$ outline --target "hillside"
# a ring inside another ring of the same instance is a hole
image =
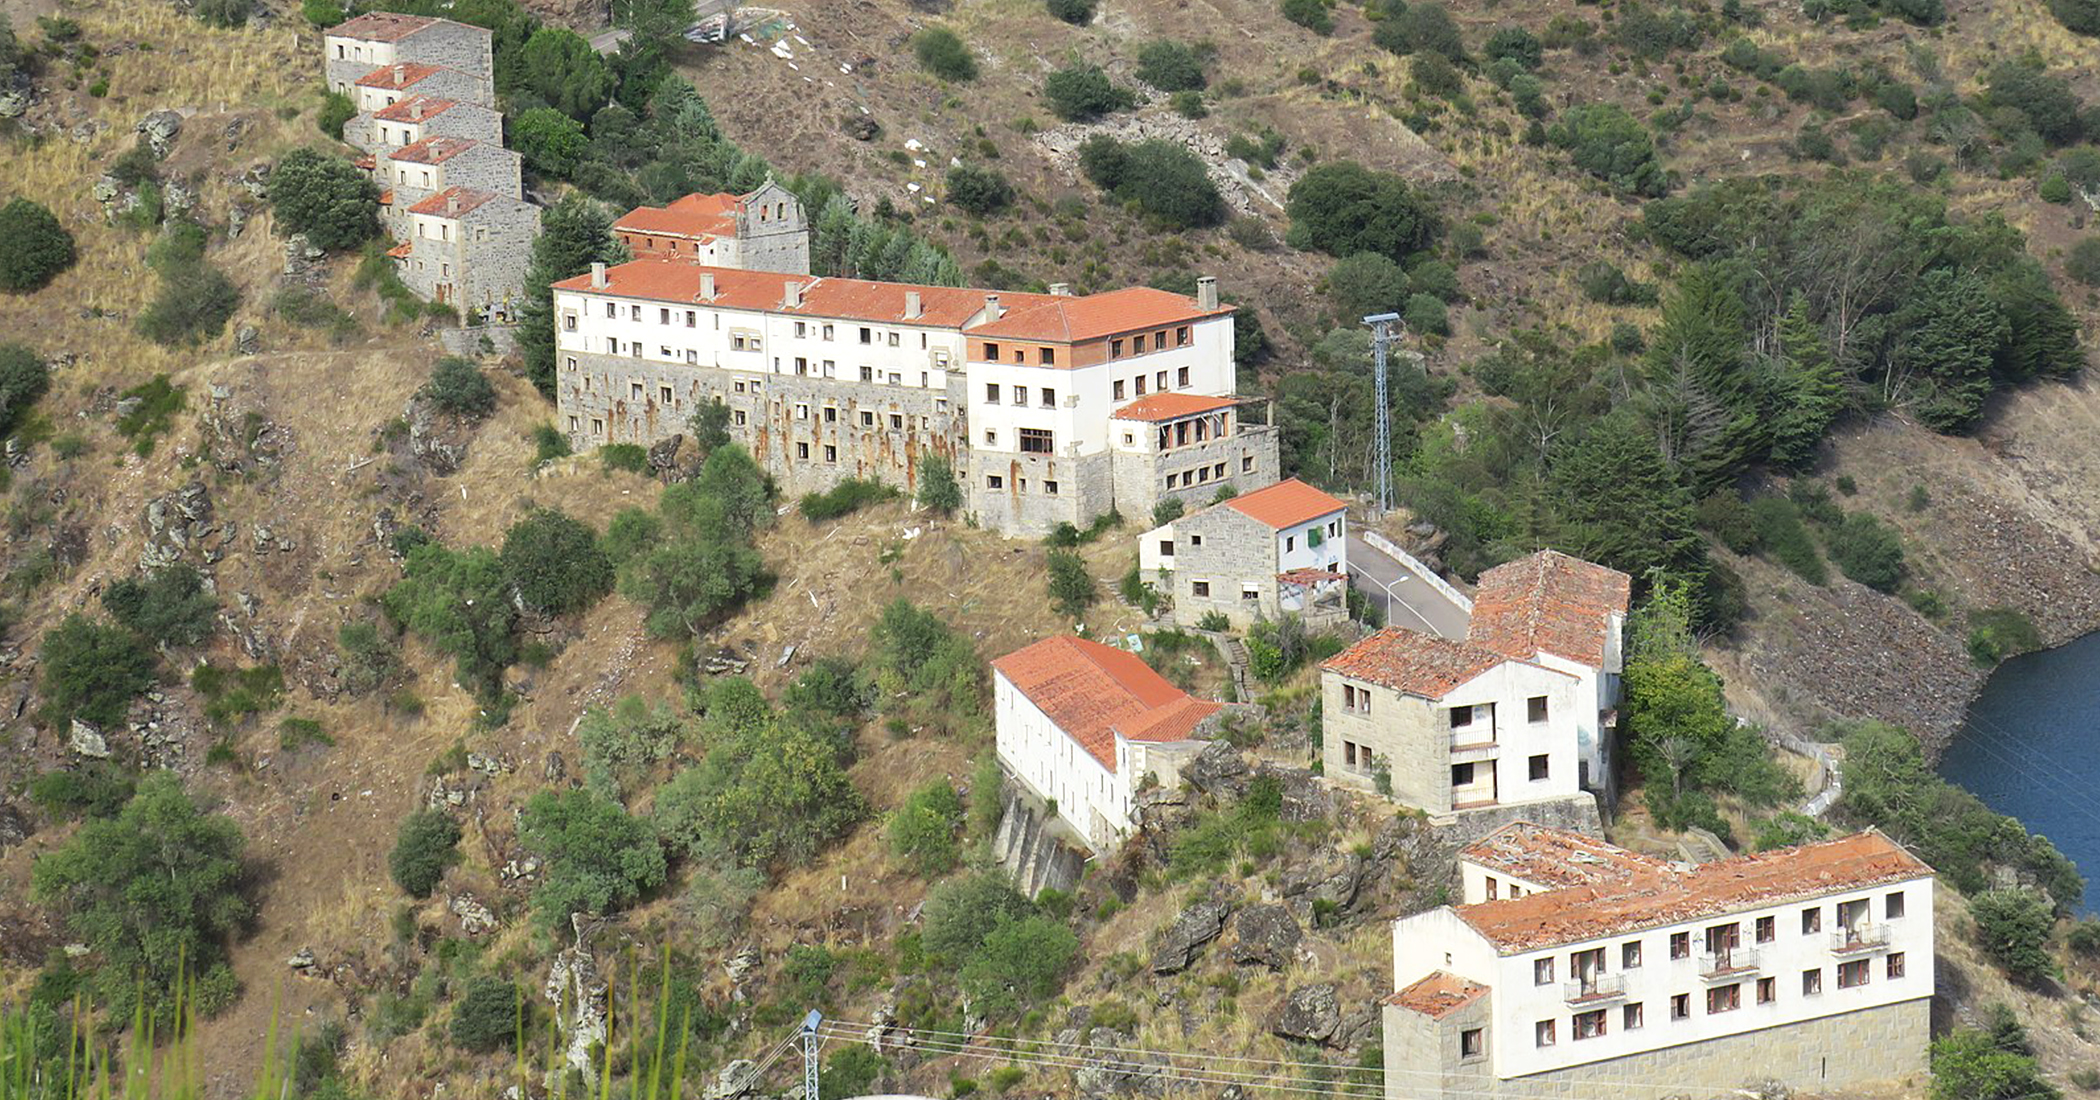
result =
[[[831,657],[854,663],[870,700],[834,723],[839,759],[866,812],[753,883],[691,857],[596,932],[597,964],[648,991],[662,950],[692,1036],[695,1073],[764,1054],[816,1002],[840,1019],[973,1031],[985,1018],[922,941],[922,905],[943,879],[894,846],[888,824],[930,782],[950,780],[963,806],[941,833],[981,862],[988,708],[956,685],[904,685],[880,658],[884,607],[907,597],[983,661],[1075,624],[1049,604],[1047,551],[893,499],[817,524],[784,500],[750,543],[771,579],[729,613],[683,639],[649,632],[644,602],[617,592],[571,614],[528,618],[498,685],[509,709],[499,725],[429,636],[392,630],[377,606],[405,575],[404,525],[452,549],[501,546],[512,525],[548,507],[605,532],[625,508],[657,508],[663,482],[586,456],[545,457],[533,433],[554,415],[514,355],[472,354],[496,395],[486,418],[448,416],[418,397],[444,351],[433,319],[402,320],[350,256],[289,254],[259,170],[320,136],[315,31],[294,8],[267,5],[242,29],[212,29],[159,0],[0,0],[21,40],[47,50],[26,112],[0,124],[0,196],[45,204],[73,236],[79,259],[41,290],[0,294],[0,343],[23,343],[51,364],[50,385],[8,451],[0,614],[0,812],[32,835],[0,848],[0,1002],[29,997],[74,942],[58,911],[33,897],[30,869],[86,827],[31,797],[38,776],[91,771],[67,725],[43,719],[43,642],[70,612],[101,616],[111,586],[173,556],[207,567],[216,600],[208,639],[156,653],[155,686],[106,736],[118,759],[165,766],[239,828],[254,913],[227,942],[240,993],[194,1039],[212,1097],[252,1092],[272,1028],[337,1029],[351,1096],[499,1095],[514,1074],[509,1054],[468,1052],[447,1037],[464,988],[500,975],[535,1005],[568,934],[535,927],[520,814],[538,792],[583,785],[579,721],[629,695],[678,708],[683,726],[626,792],[638,817],[733,734],[690,710],[738,668],[785,714],[797,683]],[[1643,388],[1620,330],[1654,334],[1690,262],[1648,231],[1640,197],[1577,168],[1476,65],[1453,95],[1423,91],[1419,63],[1377,45],[1364,7],[1336,4],[1326,36],[1285,21],[1269,0],[1107,0],[1084,28],[1053,18],[1039,0],[785,0],[776,41],[671,51],[728,138],[785,172],[831,176],[866,214],[886,202],[982,283],[1098,289],[1212,273],[1261,322],[1269,352],[1243,365],[1243,391],[1284,404],[1290,469],[1346,494],[1366,487],[1368,386],[1356,344],[1324,338],[1349,313],[1326,285],[1336,257],[1286,245],[1288,190],[1314,166],[1347,159],[1402,177],[1434,207],[1443,235],[1407,263],[1449,265],[1448,335],[1418,334],[1428,376],[1403,384],[1404,490],[1457,571],[1585,533],[1546,514],[1548,462],[1502,461],[1501,415],[1542,406],[1485,365],[1536,337],[1531,362],[1584,372],[1538,450]],[[1882,717],[1938,744],[1986,674],[1969,651],[1974,611],[2015,608],[2049,645],[2099,627],[2100,404],[2085,380],[2004,381],[1973,428],[1943,435],[1853,378],[1846,413],[1798,466],[1746,461],[1721,480],[1750,500],[1811,484],[1897,533],[1907,576],[1883,593],[1831,568],[1824,584],[1700,529],[1698,554],[1741,580],[1741,621],[1704,646],[1738,715],[1807,736],[1833,718]],[[1379,1055],[1366,1005],[1384,990],[1388,917],[1440,901],[1447,854],[1373,798],[1300,804],[1314,679],[1302,668],[1275,688],[1245,753],[1277,786],[1228,782],[1161,811],[1170,828],[1041,908],[1075,938],[1069,966],[1049,990],[991,1017],[1005,1033],[1050,1039],[1100,1028],[1135,1049],[1210,1051],[1306,1063],[1304,1087],[1366,1080]],[[2037,0],[1958,0],[1930,30],[1868,8],[1814,22],[1789,2],[1690,5],[1698,40],[1649,56],[1607,38],[1639,5],[1456,3],[1450,11],[1470,52],[1510,24],[1550,43],[1537,70],[1548,111],[1609,102],[1646,121],[1678,197],[1708,182],[1863,172],[1939,200],[1965,226],[2001,216],[2060,294],[2088,348],[2100,333],[2100,299],[2066,269],[2093,211],[2040,193],[2063,148],[2019,160],[1997,122],[1950,136],[1921,117],[1890,128],[1865,94],[1816,107],[1721,60],[1739,35],[1794,64],[1884,72],[1973,102],[1997,62],[2033,55],[2089,105],[2100,100],[2090,40],[2066,32]],[[240,292],[217,331],[164,346],[135,328],[161,292],[155,229],[97,190],[158,111],[181,115],[158,171],[157,200],[211,228],[206,257]],[[2056,1080],[2094,1061],[2078,1001],[2100,981],[2087,957],[2045,991],[2010,984],[1984,959],[1950,904],[1943,1022],[1975,1023],[1987,1002],[2015,1003]],[[1209,166],[1232,216],[1217,226],[1174,230],[1086,179],[1075,150],[1093,132],[1189,143]],[[1142,46],[1160,38],[1206,43],[1206,117],[1186,119],[1161,95],[1092,123],[1059,123],[1041,91],[1046,74],[1085,61],[1131,86]],[[1032,1076],[932,1050],[893,1054],[879,1080],[893,1091],[1107,1094],[1150,1086],[1056,1072]],[[389,873],[398,828],[434,794],[466,823],[459,860],[429,899],[409,898]],[[1177,924],[1210,904],[1283,909],[1303,940],[1236,960],[1244,925],[1168,967]],[[1117,595],[1140,516],[1080,549],[1100,593],[1080,622],[1097,638],[1135,634],[1147,620]],[[192,675],[198,665],[279,669],[282,699],[229,720]],[[339,629],[349,622],[398,638],[400,669],[377,690],[351,687]],[[974,81],[944,83],[914,62],[911,36],[936,22],[954,28],[978,63]],[[951,161],[1000,171],[1019,198],[985,218],[944,203]],[[1331,984],[1340,1016],[1320,1035],[1276,1034],[1289,995]],[[1170,649],[1160,663],[1207,694],[1224,684],[1219,661]],[[1654,293],[1597,297],[1581,273],[1600,260]],[[303,324],[280,295],[289,287],[336,304],[348,317]],[[631,984],[618,997],[616,1032],[660,1016]],[[1282,144],[1266,170],[1225,151],[1267,130]],[[1803,128],[1836,137],[1846,165],[1804,155]],[[78,37],[54,40],[37,16],[75,19]],[[548,199],[576,185],[548,176],[532,183]],[[321,738],[293,736],[288,717],[318,722]],[[1457,519],[1497,514],[1478,540]],[[1430,490],[1465,483],[1463,508]],[[1601,41],[1578,49],[1571,17]]]

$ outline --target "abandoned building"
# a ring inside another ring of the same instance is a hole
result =
[[[992,661],[997,753],[1007,773],[1056,814],[1079,842],[1097,853],[1110,849],[1131,833],[1135,793],[1148,775],[1164,786],[1177,786],[1181,766],[1203,748],[1205,732],[1223,705],[1199,700],[1173,686],[1133,654],[1087,639],[1062,634],[1040,641]]]
[[[1753,1085],[1824,1094],[1920,1074],[1926,1070],[1935,964],[1933,870],[1877,831],[1697,865],[1658,861],[1580,834],[1517,822],[1460,851],[1462,901],[1393,922],[1394,990],[1383,1009],[1385,1065],[1409,1070],[1387,1076],[1387,1100],[1523,1100],[1645,1082],[1687,1095],[1728,1092]]]
[[[532,204],[491,192],[453,186],[406,208],[407,237],[391,251],[403,281],[418,295],[438,303],[477,311],[491,320],[512,321],[523,301],[525,274],[530,261],[531,243],[539,231],[540,209]]]
[[[559,424],[579,451],[616,441],[649,444],[684,431],[700,402],[721,401],[731,408],[731,431],[789,494],[824,490],[847,478],[873,478],[913,491],[920,460],[936,453],[951,460],[969,513],[982,525],[1014,534],[1042,534],[1064,521],[1081,527],[1107,511],[1143,517],[1168,496],[1192,505],[1211,499],[1222,485],[1248,492],[1277,480],[1276,429],[1241,422],[1235,401],[1232,307],[1220,305],[1215,280],[1203,279],[1194,298],[1142,286],[1090,295],[1012,293],[761,272],[666,260],[638,260],[556,283]],[[1185,400],[1164,411],[1141,399],[1161,393]]]
[[[369,76],[401,64],[448,70],[480,82],[481,94],[461,97],[469,101],[492,105],[493,45],[490,30],[445,19],[376,11],[356,16],[324,32],[324,79],[330,91],[349,96]]]
[[[359,115],[345,124],[344,141],[375,157],[391,150],[419,143],[426,138],[437,137],[472,140],[497,145],[502,142],[502,119],[500,113],[489,107],[430,95],[416,95],[373,112]]]
[[[615,221],[611,229],[635,258],[676,260],[708,266],[798,274],[809,273],[809,230],[800,201],[788,190],[771,180],[748,194],[690,194],[663,207],[638,207]]]
[[[1243,630],[1262,619],[1275,620],[1287,614],[1302,617],[1310,630],[1338,626],[1347,619],[1346,504],[1295,477],[1216,503],[1143,534],[1139,540],[1140,573],[1172,598],[1175,621],[1192,626],[1212,612],[1223,615],[1233,629]]]
[[[1630,578],[1617,571],[1549,550],[1488,570],[1481,578],[1464,641],[1390,627],[1357,643],[1321,665],[1325,723],[1322,767],[1331,782],[1381,792],[1443,820],[1471,811],[1559,804],[1582,821],[1597,817],[1596,794],[1608,792],[1611,770],[1608,733],[1616,721],[1623,625],[1630,598]]]

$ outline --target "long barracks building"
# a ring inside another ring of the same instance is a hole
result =
[[[790,494],[825,489],[848,477],[874,478],[912,491],[921,459],[938,453],[952,460],[969,511],[981,524],[1013,534],[1039,534],[1064,521],[1082,526],[1111,509],[1140,522],[1163,497],[1178,497],[1192,509],[1213,500],[1224,485],[1241,492],[1272,484],[1279,477],[1276,430],[1239,420],[1231,307],[1219,304],[1215,279],[1201,279],[1195,298],[1140,286],[1091,295],[1007,293],[759,271],[643,259],[556,283],[559,422],[579,451],[611,442],[652,443],[681,432],[703,400],[728,404],[733,434]]]

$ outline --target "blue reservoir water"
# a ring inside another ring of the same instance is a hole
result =
[[[2100,633],[2090,634],[2058,648],[2016,657],[1996,669],[1969,710],[1964,726],[1941,759],[1939,774],[1971,791],[1996,810],[2019,819],[2031,831],[2048,837],[2090,879],[2100,878]]]

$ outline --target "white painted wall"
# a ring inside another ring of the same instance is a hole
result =
[[[1279,573],[1299,569],[1317,569],[1335,571],[1346,571],[1346,513],[1342,509],[1309,522],[1276,532],[1277,548],[1276,559]],[[1313,546],[1314,532],[1319,533],[1320,545]]]
[[[1461,896],[1463,904],[1476,904],[1489,899],[1487,886],[1491,878],[1496,884],[1495,899],[1508,899],[1542,891],[1545,887],[1533,881],[1516,877],[1500,870],[1492,870],[1461,856],[1458,862],[1461,875]],[[1521,893],[1512,893],[1513,887]]]
[[[1130,793],[1127,781],[1129,746],[1119,735],[1115,740],[1119,763],[1127,765],[1113,773],[1070,737],[1005,676],[994,669],[996,749],[1005,767],[1044,797],[1057,800],[1057,815],[1080,836],[1099,841],[1093,815],[1098,813],[1118,835],[1128,832]]]
[[[1569,797],[1578,793],[1578,744],[1574,725],[1581,707],[1576,678],[1521,662],[1508,660],[1452,690],[1444,699],[1432,702],[1405,696],[1406,703],[1431,708],[1439,729],[1449,729],[1449,714],[1454,708],[1494,705],[1492,727],[1484,713],[1476,709],[1471,727],[1451,733],[1451,746],[1492,743],[1451,753],[1448,764],[1495,762],[1497,778],[1496,803],[1506,805]],[[1548,701],[1545,722],[1529,722],[1528,701],[1541,695]],[[1547,776],[1540,780],[1530,779],[1530,758],[1540,755],[1547,757]]]

